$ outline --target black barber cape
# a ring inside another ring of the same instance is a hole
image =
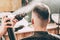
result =
[[[48,34],[48,32],[39,31],[35,31],[34,33],[35,34],[31,36],[23,39],[21,40],[60,40],[60,36],[59,38],[52,35]]]

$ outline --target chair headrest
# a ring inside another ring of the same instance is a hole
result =
[[[54,14],[52,14],[51,17],[53,21],[60,24],[60,20],[59,22],[60,18],[60,14],[56,13]]]

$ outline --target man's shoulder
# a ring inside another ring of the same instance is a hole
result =
[[[30,37],[22,39],[23,40],[35,40],[37,38],[33,37]]]
[[[55,34],[48,34],[51,35],[53,37],[60,39],[60,36]]]
[[[49,38],[41,37],[27,37],[29,38],[25,38],[21,40],[60,40],[59,38],[55,38],[53,37]]]
[[[45,35],[47,36],[35,36],[33,35],[29,37],[22,39],[23,40],[60,40],[60,36],[53,34],[55,35],[49,34]]]

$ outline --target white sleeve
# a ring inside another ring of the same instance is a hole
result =
[[[28,26],[28,22],[24,19],[21,20],[15,24],[14,28],[18,27],[22,25],[26,26],[24,27]]]

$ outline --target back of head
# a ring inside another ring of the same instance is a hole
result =
[[[50,11],[47,5],[43,4],[39,5],[36,5],[33,10],[33,12],[35,12],[38,16],[40,19],[46,20],[50,17],[49,16]]]
[[[34,17],[34,21],[35,25],[37,25],[46,26],[49,20],[50,12],[50,11],[47,5],[43,4],[37,4],[34,8],[32,12],[32,20]]]

